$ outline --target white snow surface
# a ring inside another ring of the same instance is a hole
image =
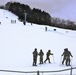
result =
[[[6,70],[23,71],[27,72],[30,71],[53,71],[67,69],[71,67],[69,66],[61,65],[62,58],[61,56],[64,50],[64,48],[68,48],[71,52],[73,56],[73,58],[71,58],[71,61],[72,67],[76,67],[76,31],[64,29],[57,28],[55,27],[51,27],[47,26],[47,31],[45,31],[45,26],[43,25],[39,25],[35,24],[31,25],[30,23],[26,23],[26,25],[23,25],[23,23],[19,21],[18,22],[18,17],[13,14],[10,12],[6,10],[0,9],[0,23],[1,21],[0,28],[0,70]],[[42,49],[44,53],[44,61],[46,57],[46,53],[50,48],[51,52],[55,55],[51,56],[50,55],[51,64],[48,63],[48,62],[45,64],[39,65],[39,57],[38,55],[37,65],[39,66],[34,67],[33,65],[32,67],[33,57],[32,52],[33,52],[36,47],[39,53],[40,49]],[[0,71],[0,75],[38,75],[36,74],[22,74],[17,73],[5,72]],[[63,72],[56,74],[58,73],[53,73],[58,75],[65,74],[63,75],[67,74],[69,75],[70,73],[70,71],[63,71]],[[72,73],[76,75],[76,69],[74,69]],[[16,23],[11,23],[11,20],[16,20]],[[51,75],[51,73],[44,73],[43,75]],[[53,30],[56,29],[56,31]],[[43,74],[39,74],[41,75]]]

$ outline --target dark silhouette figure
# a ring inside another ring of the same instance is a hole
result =
[[[43,53],[42,48],[39,53],[40,59],[39,57],[40,61],[40,64],[43,64],[43,59],[44,51]]]
[[[26,22],[24,20],[23,24],[26,25]]]
[[[35,50],[33,52],[33,66],[37,66],[37,58],[38,54],[37,49],[36,47]]]
[[[1,25],[1,21],[0,23]]]
[[[47,31],[47,27],[45,27],[45,31]]]
[[[53,53],[51,53],[51,50],[48,50],[47,54],[46,52],[46,58],[44,62],[45,64],[48,59],[49,63],[51,63],[50,60],[50,55],[53,55]]]
[[[64,60],[66,65],[66,66],[70,66],[70,61],[71,63],[70,56],[73,57],[70,51],[68,51],[68,48],[65,48],[63,53],[62,56],[64,56],[63,59],[62,64],[64,64]]]

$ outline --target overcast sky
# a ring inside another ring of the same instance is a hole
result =
[[[4,5],[8,2],[10,1],[14,1],[18,2],[29,5],[31,8],[37,8],[42,10],[43,12],[43,10],[49,13],[53,16],[58,16],[56,17],[60,16],[58,17],[63,18],[70,19],[68,18],[75,20],[76,18],[76,16],[74,14],[76,13],[75,8],[76,10],[76,0],[0,0],[0,5]],[[73,14],[73,15],[72,16],[72,14]]]

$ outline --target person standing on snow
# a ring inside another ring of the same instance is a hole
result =
[[[37,49],[36,47],[35,50],[33,52],[33,66],[37,66],[37,58],[38,54]]]
[[[49,63],[51,63],[50,60],[50,55],[53,55],[53,53],[51,53],[51,50],[48,50],[47,54],[46,52],[46,58],[44,62],[45,64],[48,59]]]
[[[70,51],[68,51],[68,48],[65,48],[63,54],[60,56],[65,56],[63,58],[62,64],[63,66],[65,60],[66,62],[65,61],[66,66],[70,66],[70,61],[71,63],[70,56],[73,57]]]
[[[43,64],[43,59],[44,51],[43,53],[42,48],[39,53],[40,59],[40,64]]]

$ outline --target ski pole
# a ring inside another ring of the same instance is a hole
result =
[[[55,63],[54,54],[53,56],[52,54],[54,65]]]
[[[60,61],[60,66],[62,63],[61,64],[62,59],[62,55]]]
[[[72,56],[70,62],[71,60],[71,64],[70,64],[72,68],[72,61],[73,57]]]

